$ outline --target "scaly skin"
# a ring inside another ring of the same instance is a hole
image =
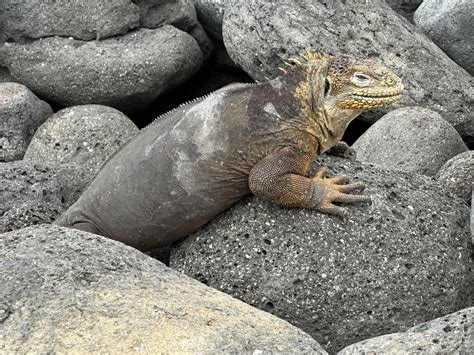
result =
[[[349,183],[345,177],[325,178],[324,168],[311,177],[306,176],[316,155],[337,146],[348,124],[365,109],[391,103],[399,99],[403,88],[400,79],[388,69],[371,61],[357,61],[348,57],[329,57],[308,52],[300,59],[296,59],[284,70],[285,74],[265,83],[254,85],[234,85],[174,110],[143,130],[107,161],[76,203],[69,208],[55,223],[106,236],[143,250],[151,249],[168,244],[191,233],[250,192],[284,206],[311,208],[327,213],[342,215],[347,213],[343,207],[333,204],[339,202],[368,202],[370,197],[348,193],[365,187],[359,182]]]

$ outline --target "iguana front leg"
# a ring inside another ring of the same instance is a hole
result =
[[[348,192],[364,189],[364,185],[360,182],[345,184],[347,178],[339,176],[331,178],[325,178],[325,169],[320,169],[312,178],[304,176],[309,169],[313,159],[308,155],[286,148],[266,157],[253,167],[249,175],[249,188],[256,196],[266,199],[283,206],[309,208],[315,209],[325,213],[335,214],[341,216],[347,215],[347,210],[334,204],[334,202],[370,202],[370,196],[348,194]]]

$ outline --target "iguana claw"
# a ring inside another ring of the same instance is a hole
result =
[[[358,190],[360,191],[364,189],[365,185],[361,182],[348,183],[349,178],[345,176],[337,176],[330,178],[325,178],[326,174],[326,168],[320,168],[312,178],[312,179],[315,184],[315,198],[317,201],[314,208],[324,213],[334,214],[344,218],[347,217],[348,213],[347,209],[333,204],[333,202],[352,203],[371,203],[371,197],[364,195],[350,194],[349,192]]]

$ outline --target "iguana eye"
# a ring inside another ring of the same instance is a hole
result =
[[[360,73],[354,73],[353,75],[353,79],[356,84],[365,86],[366,85],[370,84],[372,80],[372,78],[364,74]]]

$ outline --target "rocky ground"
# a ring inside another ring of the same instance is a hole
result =
[[[339,353],[386,352],[474,353],[474,267],[473,262],[474,214],[471,208],[474,165],[473,1],[467,0],[420,0],[326,1],[240,0],[216,1],[128,0],[67,2],[1,0],[0,4],[0,115],[2,119],[0,169],[0,353],[37,352],[292,352]],[[261,81],[276,76],[282,62],[305,49],[380,59],[403,79],[407,91],[398,106],[370,111],[350,125],[345,138],[357,152],[357,161],[323,155],[314,164],[328,166],[330,174],[344,174],[365,182],[373,204],[350,206],[351,216],[345,221],[313,211],[281,208],[253,197],[247,197],[184,240],[153,254],[168,265],[123,244],[93,235],[50,225],[76,199],[107,158],[155,117],[180,104],[213,91],[229,83]]]

